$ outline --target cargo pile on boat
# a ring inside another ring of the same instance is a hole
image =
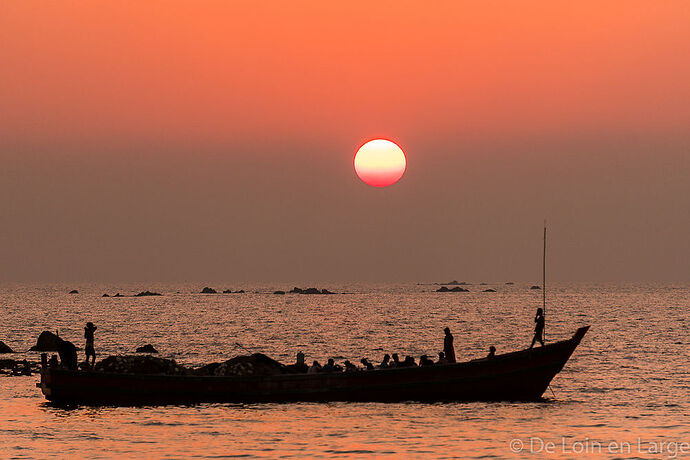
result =
[[[250,356],[238,356],[222,363],[211,363],[193,371],[193,375],[212,376],[265,376],[292,373],[288,367],[276,361],[261,353],[256,353]]]
[[[191,369],[183,366],[170,359],[160,358],[148,355],[144,356],[110,356],[97,363],[94,369],[97,372],[136,374],[192,375],[205,376],[266,376],[297,372],[259,352],[250,356],[238,356],[221,363],[211,363],[196,369]]]
[[[95,367],[96,371],[112,373],[147,374],[187,375],[191,372],[188,369],[178,364],[173,360],[160,358],[146,355],[148,356],[110,356],[97,363]]]

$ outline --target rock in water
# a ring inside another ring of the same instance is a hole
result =
[[[60,345],[61,339],[55,334],[49,331],[43,331],[38,337],[36,345],[30,348],[30,351],[58,351]]]
[[[534,285],[529,288],[532,290],[540,290],[541,288],[540,286]]]
[[[138,353],[158,353],[158,352],[151,344],[147,344],[145,345],[137,348],[136,351]]]
[[[162,294],[154,292],[149,291],[147,290],[148,291],[143,291],[135,295],[135,297],[152,296],[161,296]],[[116,297],[118,296],[117,294]]]
[[[201,292],[203,294],[215,294],[218,292],[214,289],[209,287],[204,287]]]
[[[0,341],[0,353],[14,353],[14,351],[7,345],[2,341]]]
[[[232,293],[232,290],[231,289],[227,289],[223,291],[224,294],[228,294]]]
[[[288,292],[291,294],[295,293],[298,294],[336,294],[326,289],[320,289],[313,287],[308,288],[304,289],[297,287],[292,287],[294,288]]]
[[[438,292],[469,292],[469,290],[459,286],[455,286],[455,287],[449,289],[449,288],[445,286],[441,286],[440,288],[435,291]]]
[[[274,290],[274,294],[280,295],[284,295],[285,293],[285,291],[279,290],[275,291]]]
[[[75,290],[72,290],[68,293],[71,294],[77,294],[79,293],[78,290],[74,289]]]
[[[109,294],[105,293],[101,296],[104,297],[110,297]]]
[[[490,288],[488,289],[483,290],[483,292],[497,292],[493,289]]]

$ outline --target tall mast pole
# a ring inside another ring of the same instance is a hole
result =
[[[543,310],[544,320],[546,315],[546,260],[547,238],[547,232],[546,221],[544,222],[543,245],[543,257],[542,290]],[[545,326],[544,328],[543,335],[544,341],[546,340],[545,333]]]

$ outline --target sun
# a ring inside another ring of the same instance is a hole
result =
[[[389,186],[397,182],[403,175],[406,169],[406,158],[402,149],[392,141],[384,139],[374,139],[363,144],[356,153],[354,160],[354,166],[356,173],[361,180],[367,184],[376,187],[384,187]]]

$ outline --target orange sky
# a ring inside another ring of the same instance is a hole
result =
[[[485,264],[483,277],[506,261],[479,249],[493,246],[512,251],[516,240],[500,236],[512,232],[520,239],[540,226],[544,216],[562,224],[572,247],[562,255],[570,261],[591,244],[591,257],[571,272],[564,265],[562,278],[587,278],[596,255],[611,250],[612,263],[594,278],[647,278],[652,273],[631,271],[630,266],[665,260],[660,254],[679,248],[690,229],[688,218],[671,211],[686,204],[690,109],[690,3],[685,1],[483,2],[323,2],[188,1],[68,2],[16,0],[0,4],[0,157],[4,164],[2,209],[11,223],[4,236],[6,257],[23,263],[20,278],[49,277],[64,271],[59,263],[85,236],[57,250],[54,243],[72,239],[69,225],[41,233],[35,226],[58,215],[59,203],[119,209],[124,219],[143,218],[152,207],[162,214],[150,231],[168,233],[175,214],[200,208],[197,198],[221,207],[231,201],[250,215],[244,231],[254,239],[230,251],[242,264],[256,263],[256,271],[281,248],[254,209],[274,213],[304,205],[331,222],[340,222],[327,208],[335,202],[347,225],[360,226],[363,235],[336,228],[316,232],[312,215],[270,223],[282,228],[283,244],[296,246],[281,266],[315,241],[344,248],[338,263],[345,271],[324,272],[322,258],[305,264],[302,275],[347,276],[371,250],[352,253],[396,223],[405,229],[398,242],[383,244],[375,257],[391,264],[376,265],[362,278],[373,279],[390,269],[392,278],[419,279],[422,271],[408,270],[397,258],[401,247],[414,247],[414,266],[439,267],[432,276],[445,276]],[[408,171],[394,193],[366,196],[352,176],[352,155],[363,140],[387,136],[401,145],[408,155]],[[237,226],[229,210],[223,219],[174,233],[151,254],[152,259],[211,231],[214,244],[190,255],[183,266],[213,266],[216,271],[168,272],[169,260],[135,275],[157,277],[236,276],[203,258],[225,243],[228,227]],[[139,233],[119,228],[118,221],[94,224],[99,212],[88,206],[75,220],[92,227],[91,259],[73,259],[74,265],[96,267],[103,240],[113,242],[113,258],[129,247],[133,254],[148,253]],[[456,221],[428,211],[429,203],[467,203],[477,203]],[[451,250],[470,258],[463,266],[455,257],[439,262],[461,231],[467,246]],[[639,212],[652,213],[671,236],[649,228]],[[393,210],[377,231],[370,221],[384,206]],[[93,178],[94,173],[129,170],[129,179]],[[686,278],[680,257],[664,277]],[[498,218],[486,209],[501,210],[507,195],[516,201]],[[645,258],[631,260],[631,249],[652,246]],[[512,262],[502,276],[520,276],[524,267]],[[638,228],[626,244],[620,243],[620,230]],[[517,204],[531,203],[529,212],[510,214]],[[288,205],[279,198],[287,189],[294,196]],[[562,210],[564,202],[576,206],[576,215]],[[120,270],[102,271],[103,277],[119,277]],[[615,202],[615,220],[603,201]],[[208,175],[194,169],[208,161]],[[514,253],[516,261],[532,251]],[[324,202],[313,202],[314,189]]]
[[[430,136],[429,124],[436,136],[460,131],[471,136],[612,130],[618,132],[643,131],[663,135],[683,132],[690,122],[690,26],[690,5],[684,1],[556,2],[443,2],[217,2],[53,2],[3,1],[0,23],[1,56],[0,99],[3,103],[2,136],[54,139],[133,137],[224,141],[253,136],[284,136],[326,139],[336,136],[365,136],[372,131],[407,137]]]

